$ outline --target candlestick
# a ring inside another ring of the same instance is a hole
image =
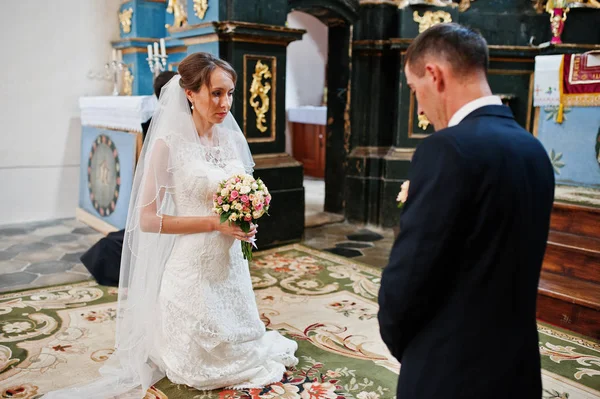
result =
[[[108,73],[112,74],[113,86],[112,96],[119,96],[119,81],[118,83],[119,73],[122,71],[128,66],[121,61],[116,60],[116,54],[117,54],[116,50],[113,50],[113,60],[105,64],[105,68]]]
[[[160,40],[160,44],[161,54],[163,57],[166,56],[165,42],[164,38],[161,38]]]
[[[147,60],[149,67],[155,78],[162,72],[166,70],[167,60],[168,56],[166,54],[165,44],[164,39],[161,38],[160,41],[161,53],[159,53],[159,45],[156,41],[152,45],[148,45],[148,56]]]

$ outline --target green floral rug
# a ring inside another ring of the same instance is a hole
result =
[[[232,399],[236,398],[259,399],[394,399],[399,365],[390,355],[379,336],[376,316],[380,271],[351,260],[298,245],[293,245],[257,253],[251,271],[257,302],[262,319],[269,329],[275,329],[298,342],[300,363],[286,374],[282,381],[262,389],[228,390],[201,392],[162,379],[146,395],[146,399]],[[93,281],[5,294],[0,295],[0,398],[36,399],[47,391],[91,380],[97,377],[99,368],[112,352],[116,312],[116,289],[98,286]],[[546,325],[539,324],[545,398],[600,398],[600,344]],[[519,397],[515,391],[510,397]]]

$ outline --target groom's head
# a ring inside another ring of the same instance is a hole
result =
[[[408,85],[416,96],[419,114],[425,114],[437,130],[446,127],[453,113],[459,108],[460,100],[469,98],[477,93],[479,89],[489,89],[486,78],[489,59],[487,44],[484,38],[474,30],[454,23],[434,25],[415,38],[407,50],[405,57],[405,73]]]

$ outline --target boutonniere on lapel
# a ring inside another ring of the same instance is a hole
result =
[[[398,194],[396,201],[398,202],[397,206],[398,208],[402,208],[408,197],[408,193],[409,187],[410,182],[407,180],[401,185],[401,189],[399,193]]]

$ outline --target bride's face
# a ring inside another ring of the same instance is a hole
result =
[[[211,75],[210,80],[210,85],[203,85],[198,92],[189,91],[188,96],[194,107],[193,112],[198,115],[204,120],[212,124],[218,124],[222,122],[230,110],[232,103],[234,88],[234,83],[229,74],[218,67]]]

